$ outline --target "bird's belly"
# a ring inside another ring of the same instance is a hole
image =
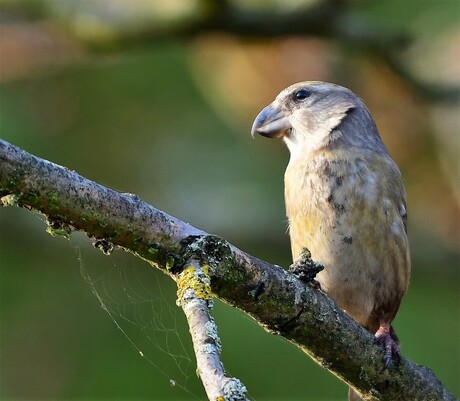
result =
[[[405,263],[407,248],[398,245],[399,240],[394,238],[394,233],[382,223],[386,216],[379,216],[379,211],[361,205],[361,207],[350,208],[346,211],[335,213],[326,208],[312,208],[299,215],[290,217],[290,231],[293,259],[297,259],[305,246],[309,249],[314,260],[322,263],[326,268],[316,276],[323,290],[328,293],[340,308],[344,310],[360,324],[374,330],[374,323],[369,323],[371,315],[380,307],[395,314],[406,285],[399,277],[399,272],[407,269],[399,263]],[[390,305],[397,303],[395,309]]]
[[[354,319],[360,323],[367,320],[373,305],[370,295],[366,290],[369,286],[368,274],[363,274],[362,260],[366,259],[356,243],[357,239],[346,235],[340,235],[340,230],[326,223],[324,219],[318,220],[318,216],[310,216],[310,218],[302,219],[297,223],[295,219],[290,221],[290,231],[293,259],[296,260],[305,246],[310,250],[313,260],[322,263],[326,268],[315,277],[321,283],[321,288],[333,298],[339,307],[347,311]],[[343,242],[345,238],[347,242]]]
[[[285,196],[293,259],[297,259],[305,246],[309,249],[314,261],[322,262],[325,268],[316,276],[322,287],[338,305],[362,325],[373,331],[379,319],[392,320],[398,309],[400,301],[407,288],[410,272],[409,249],[404,224],[400,211],[400,203],[395,195],[392,169],[385,171],[387,160],[383,158],[376,161],[382,164],[371,169],[360,151],[355,156],[344,159],[329,159],[326,153],[307,162],[290,162],[285,174]]]

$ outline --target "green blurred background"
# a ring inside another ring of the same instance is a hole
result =
[[[412,283],[395,322],[405,357],[430,368],[453,393],[460,396],[459,257],[459,107],[451,90],[460,84],[459,23],[460,5],[458,1],[215,1],[80,0],[4,1],[0,1],[0,137],[34,154],[74,170],[91,179],[116,190],[138,194],[149,203],[200,228],[223,237],[253,255],[285,267],[291,264],[283,201],[283,174],[289,154],[280,141],[252,140],[249,133],[253,117],[284,87],[299,80],[327,80],[349,87],[363,98],[374,116],[384,141],[405,176],[408,199],[413,266]],[[147,400],[205,399],[181,309],[175,306],[175,286],[169,278],[121,251],[105,257],[82,234],[74,234],[71,241],[47,235],[43,219],[23,209],[1,208],[0,213],[0,398],[6,400]],[[216,301],[214,313],[223,342],[223,362],[231,374],[241,378],[255,400],[346,400],[346,386],[285,341],[265,332],[244,314]],[[288,19],[296,15],[308,17],[323,9],[315,24],[302,27]],[[269,32],[285,20],[287,27],[284,32]]]

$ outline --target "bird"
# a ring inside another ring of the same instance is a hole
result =
[[[266,138],[281,138],[289,149],[290,157],[284,176],[285,203],[293,261],[299,260],[305,247],[310,251],[312,260],[321,263],[325,268],[315,276],[320,288],[330,296],[341,309],[374,335],[375,341],[383,346],[383,371],[394,360],[400,359],[399,342],[392,324],[408,287],[411,267],[407,228],[406,194],[401,173],[385,147],[372,116],[362,100],[350,90],[337,84],[318,81],[306,81],[293,84],[280,92],[273,102],[264,108],[256,117],[251,130],[252,136],[259,134]],[[348,395],[350,401],[360,400],[359,395],[350,387]]]

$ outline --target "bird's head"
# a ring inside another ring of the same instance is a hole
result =
[[[256,133],[269,138],[283,138],[289,148],[291,155],[314,151],[330,145],[340,138],[344,142],[350,145],[367,147],[382,146],[381,142],[374,123],[367,109],[359,97],[346,88],[331,83],[312,81],[307,81],[294,84],[280,92],[274,101],[263,109],[255,119],[251,132],[254,138]]]

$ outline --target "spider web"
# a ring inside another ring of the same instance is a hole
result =
[[[197,395],[195,390],[202,387],[196,375],[196,363],[185,317],[175,303],[176,294],[169,278],[154,268],[121,250],[115,250],[107,257],[97,250],[82,243],[72,236],[76,251],[82,277],[88,284],[103,309],[137,352],[142,357],[175,389],[179,389],[182,396],[186,393],[187,399],[204,399],[204,394]]]

